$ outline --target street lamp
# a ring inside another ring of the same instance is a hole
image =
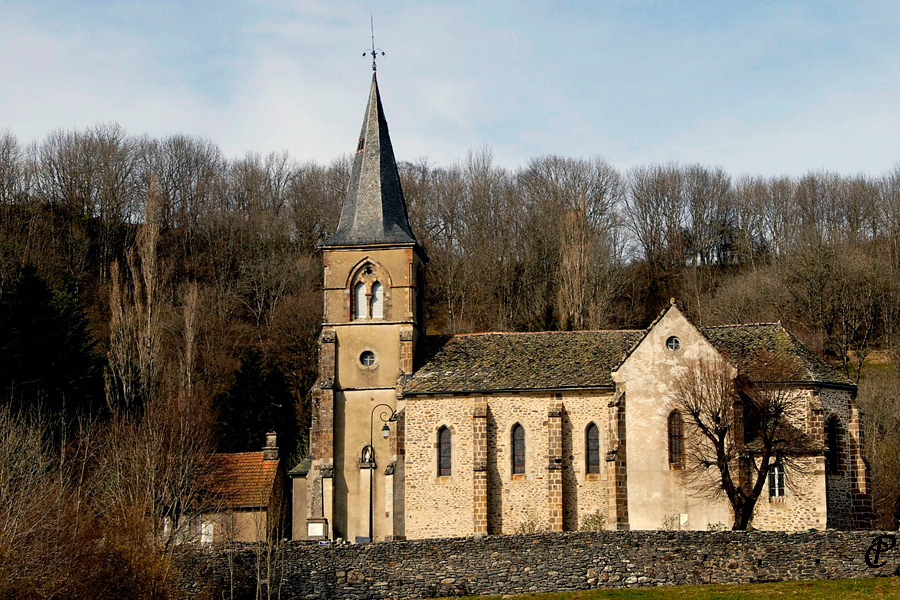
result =
[[[368,452],[364,451],[364,455],[368,454],[369,460],[370,479],[369,508],[369,542],[374,541],[374,525],[373,521],[374,501],[374,474],[376,466],[375,462],[374,439],[374,419],[375,411],[379,408],[385,408],[379,413],[379,417],[383,424],[381,431],[383,439],[388,439],[390,435],[390,428],[388,423],[396,421],[398,417],[397,413],[391,406],[382,403],[373,406],[370,416],[370,439],[368,448]]]

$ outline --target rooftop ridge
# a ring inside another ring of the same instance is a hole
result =
[[[450,337],[484,336],[495,335],[529,335],[552,334],[573,334],[596,333],[641,333],[645,331],[644,329],[599,329],[597,330],[580,330],[568,331],[556,330],[534,331],[519,332],[515,331],[492,331],[451,334]]]
[[[231,452],[217,452],[208,454],[207,456],[239,456],[262,455],[264,451],[260,450],[260,451]]]
[[[778,322],[759,322],[755,323],[739,323],[723,325],[717,325],[705,326],[699,327],[702,329],[733,328],[738,327],[767,326],[777,326],[781,327],[781,324]]]
[[[804,356],[806,348],[799,339],[786,329],[782,328],[795,350],[801,357],[802,365],[810,378],[815,379],[816,375],[808,362]],[[822,359],[814,355],[815,358],[820,360]]]

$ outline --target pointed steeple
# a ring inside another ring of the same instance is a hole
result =
[[[353,164],[350,180],[337,231],[323,243],[325,247],[394,243],[417,243],[410,226],[398,171],[379,94],[376,77],[373,73],[369,99]]]

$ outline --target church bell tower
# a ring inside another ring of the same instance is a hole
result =
[[[423,308],[426,255],[412,232],[374,71],[369,97],[337,231],[321,245],[324,267],[324,320],[319,346],[319,379],[314,390],[311,441],[313,461],[307,477],[309,518],[328,520],[329,538],[351,541],[403,539],[404,457],[403,403],[398,398],[398,386],[412,371],[416,343],[425,332]]]

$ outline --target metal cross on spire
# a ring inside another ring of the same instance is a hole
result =
[[[364,57],[371,54],[372,60],[372,67],[374,73],[377,69],[376,58],[379,52],[382,57],[386,54],[381,49],[375,47],[374,36],[374,22],[373,17],[370,13],[371,36],[372,44],[371,49],[364,51],[362,56]]]

